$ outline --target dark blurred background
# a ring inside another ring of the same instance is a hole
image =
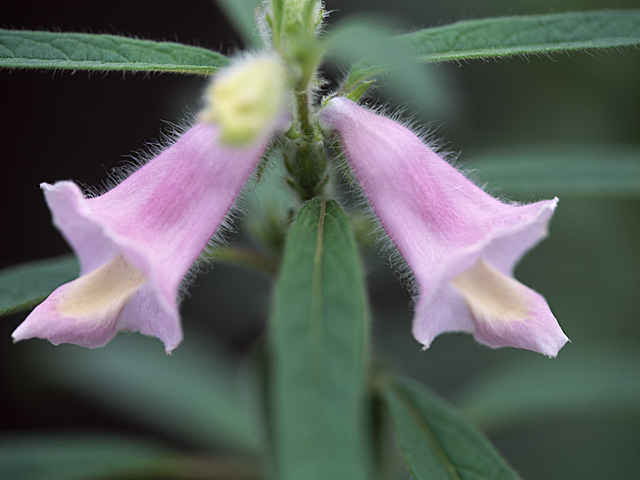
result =
[[[410,299],[376,251],[366,251],[377,349],[401,370],[421,380],[442,395],[463,406],[473,404],[482,383],[494,381],[505,389],[505,399],[516,390],[525,392],[504,421],[482,417],[473,406],[468,410],[524,478],[637,479],[640,465],[640,385],[638,378],[640,331],[640,201],[636,198],[562,198],[551,226],[551,236],[525,258],[516,271],[519,279],[544,294],[571,341],[555,360],[513,349],[492,350],[476,344],[468,335],[446,335],[436,340],[429,351],[423,352],[410,334]],[[69,252],[65,242],[53,228],[38,184],[71,178],[84,185],[98,185],[112,169],[189,112],[198,110],[204,79],[194,76],[0,70],[0,85],[2,166],[0,268]],[[424,96],[408,105],[402,95],[391,97],[391,103],[401,104],[421,123],[428,123],[465,165],[473,168],[473,156],[490,154],[493,149],[579,144],[605,144],[615,148],[640,148],[640,50],[626,50],[454,63],[425,67],[424,73],[434,82],[424,86]],[[102,33],[124,33],[148,39],[178,41],[232,54],[244,44],[212,1],[113,1],[102,2],[50,1],[1,2],[0,27]],[[33,341],[13,346],[9,335],[26,314],[0,318],[1,430],[47,431],[82,427],[134,432],[181,444],[170,435],[121,418],[116,412],[39,376],[36,358],[54,358],[45,342]],[[178,358],[195,336],[213,337],[234,355],[244,354],[261,337],[268,308],[269,279],[259,273],[218,265],[199,279],[184,306],[186,339],[173,356]],[[326,1],[331,23],[362,12],[379,12],[403,30],[489,16],[640,7],[638,0],[505,1],[349,1]],[[531,201],[514,191],[500,191],[510,199]],[[384,83],[372,96],[389,101]],[[567,386],[566,379],[584,379],[583,383]],[[247,242],[247,230],[240,230],[238,241]]]

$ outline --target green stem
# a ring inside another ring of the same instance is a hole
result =
[[[292,175],[290,182],[291,186],[300,194],[301,198],[305,201],[322,194],[323,187],[326,182],[326,159],[322,147],[316,135],[316,130],[310,114],[312,114],[308,91],[304,91],[295,94],[297,111],[297,124],[301,137],[292,143],[286,154],[286,164],[289,171]]]
[[[307,142],[311,139],[314,139],[315,131],[310,118],[311,113],[308,94],[307,90],[302,92],[296,93],[296,99],[298,115],[298,119],[300,124],[300,128]]]

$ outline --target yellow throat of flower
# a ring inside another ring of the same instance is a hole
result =
[[[476,320],[492,323],[514,320],[524,320],[530,316],[529,300],[522,289],[526,288],[519,282],[513,278],[503,274],[488,264],[481,258],[470,269],[454,278],[450,283],[459,291],[466,301]]]
[[[68,284],[61,301],[57,307],[58,312],[65,317],[74,318],[83,318],[101,316],[108,317],[118,313],[129,298],[149,279],[143,272],[126,262],[121,254],[102,266]]]

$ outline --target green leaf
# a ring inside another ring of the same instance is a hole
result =
[[[405,379],[382,378],[381,382],[382,386],[382,395],[390,414],[393,429],[401,451],[412,475],[415,480],[447,479],[458,480],[504,480],[520,478],[493,447],[489,443],[461,414],[418,383]]]
[[[390,25],[382,19],[372,17],[367,19],[357,18],[339,23],[324,40],[324,46],[327,50],[327,55],[347,65],[351,65],[348,77],[341,88],[341,93],[354,100],[359,98],[371,84],[370,78],[384,75],[396,94],[401,96],[402,100],[409,101],[424,94],[424,85],[429,83],[421,67],[415,65],[412,48],[394,36]]]
[[[255,47],[260,47],[263,42],[257,31],[256,20],[256,10],[258,7],[259,0],[215,0],[219,7],[223,10],[227,17],[242,36],[246,42]]]
[[[543,54],[568,51],[626,47],[640,45],[640,10],[604,10],[599,11],[553,14],[503,17],[464,21],[445,26],[425,29],[399,36],[415,48],[415,57],[423,63],[451,60],[500,57],[514,55]]]
[[[283,480],[294,479],[369,479],[368,435],[365,429],[368,358],[368,311],[359,254],[346,216],[336,202],[313,199],[303,206],[288,236],[282,267],[275,291],[270,334],[272,388],[270,394],[276,477]]]
[[[4,480],[83,480],[92,478],[134,478],[128,476],[135,473],[139,479],[145,474],[151,476],[164,474],[169,470],[177,470],[178,462],[171,450],[149,443],[122,436],[99,434],[18,435],[6,435],[0,436],[0,477]]]
[[[476,156],[465,166],[478,172],[478,176],[483,183],[487,180],[489,189],[498,187],[502,193],[515,194],[521,197],[548,197],[552,196],[584,198],[640,198],[640,148],[633,145],[580,144],[576,145],[561,144],[563,145],[526,146],[505,150],[499,150]]]
[[[353,57],[353,53],[369,53],[366,58],[354,61],[341,92],[351,98],[351,93],[366,86],[364,82],[381,75],[388,75],[396,69],[407,70],[406,58],[423,63],[481,58],[491,58],[515,55],[542,54],[583,50],[640,46],[640,10],[580,12],[559,14],[501,17],[457,22],[446,26],[429,28],[389,38],[388,29],[379,28],[374,32],[375,23],[354,21],[345,23],[344,27],[337,27],[335,39],[329,38],[330,50],[345,58]],[[409,76],[402,82],[414,89],[416,71],[409,71]]]
[[[27,263],[0,271],[0,316],[6,315],[30,309],[42,301],[59,286],[72,280],[78,276],[79,266],[77,259],[69,254],[57,258]]]
[[[250,375],[240,376],[236,359],[223,353],[221,348],[209,339],[206,343],[198,340],[203,336],[187,333],[188,346],[180,347],[169,356],[164,354],[162,346],[156,339],[134,334],[129,336],[120,334],[104,347],[92,350],[71,345],[53,346],[44,342],[30,341],[20,345],[25,353],[23,361],[46,381],[69,389],[127,417],[132,421],[148,425],[155,430],[159,430],[181,441],[260,454],[263,446],[258,426],[256,400],[252,395],[251,384],[253,380]]]
[[[524,423],[528,424],[567,418],[597,418],[607,414],[615,416],[626,413],[635,415],[639,412],[640,384],[640,354],[634,349],[624,345],[610,346],[581,345],[581,350],[571,349],[555,360],[539,359],[513,361],[506,365],[500,365],[486,372],[464,388],[459,394],[457,403],[465,413],[485,430],[516,428]]]
[[[218,68],[226,66],[229,62],[228,58],[216,52],[202,48],[169,42],[160,42],[110,35],[0,29],[0,67],[115,71],[168,72],[190,74],[213,74]]]

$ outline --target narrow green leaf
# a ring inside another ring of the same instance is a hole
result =
[[[478,176],[482,182],[488,182],[489,189],[499,188],[501,193],[514,194],[523,197],[535,196],[539,198],[553,196],[584,198],[640,198],[640,148],[633,145],[582,144],[572,145],[562,144],[533,146],[490,152],[474,157],[466,166],[478,172]]]
[[[276,477],[283,480],[369,479],[368,436],[364,426],[366,411],[366,384],[368,365],[368,313],[359,254],[346,216],[336,202],[314,199],[304,205],[289,233],[280,275],[275,291],[270,335],[272,378],[271,401]]]
[[[430,62],[479,58],[485,58],[524,54],[543,54],[568,51],[640,46],[640,10],[598,11],[503,17],[464,21],[445,26],[425,29],[399,36],[415,48],[416,58],[421,62]]]
[[[545,359],[521,360],[498,366],[487,372],[459,392],[457,403],[464,412],[485,430],[515,428],[525,423],[537,423],[541,421],[555,421],[560,418],[596,418],[607,414],[617,416],[627,413],[636,416],[639,410],[640,388],[640,354],[634,349],[624,345],[610,346],[582,345],[582,350],[570,350],[552,362]]]
[[[4,480],[83,480],[91,478],[128,478],[135,473],[139,479],[144,475],[160,475],[174,468],[176,460],[172,451],[154,444],[120,436],[100,434],[89,434],[27,435],[4,435],[0,437],[0,477]]]
[[[169,42],[160,42],[110,35],[0,29],[0,67],[115,71],[168,72],[190,74],[212,74],[219,68],[228,64],[228,58],[216,52],[202,48]]]
[[[415,480],[447,479],[456,480],[511,480],[520,478],[516,473],[490,444],[461,414],[418,383],[405,379],[386,379],[382,380],[382,394],[389,411],[393,427],[400,449]]]
[[[105,347],[92,350],[71,345],[52,346],[44,342],[30,341],[20,345],[25,356],[22,361],[33,369],[33,375],[39,374],[43,380],[69,389],[141,424],[146,424],[181,441],[260,454],[263,446],[256,419],[257,413],[256,400],[251,397],[250,375],[240,376],[237,361],[231,356],[223,354],[222,349],[209,339],[207,343],[198,341],[199,336],[187,333],[188,345],[181,347],[168,356],[163,353],[162,345],[155,339],[135,334],[128,336],[121,333]]]
[[[256,21],[256,10],[258,7],[259,0],[216,0],[217,4],[225,13],[227,17],[249,45],[257,47],[261,46],[262,40],[257,30]]]
[[[59,286],[72,280],[78,276],[79,266],[77,259],[69,254],[57,258],[27,263],[0,271],[0,316],[7,315],[21,311],[28,310],[42,301]]]
[[[370,79],[385,74],[385,81],[391,85],[395,93],[402,96],[402,99],[408,101],[423,95],[424,87],[427,82],[422,69],[416,65],[412,55],[414,50],[405,42],[400,41],[393,33],[391,26],[381,18],[372,17],[366,19],[358,18],[342,22],[336,26],[326,38],[324,44],[328,56],[346,65],[351,65],[349,75],[341,88],[341,93],[352,98],[362,95],[371,84]]]
[[[457,22],[449,25],[424,29],[394,37],[412,48],[412,57],[420,63],[502,57],[514,55],[545,54],[559,52],[640,46],[640,10],[612,10],[555,14],[502,17]],[[397,65],[389,61],[383,55],[352,65],[345,87],[346,94],[368,79],[387,73]]]

